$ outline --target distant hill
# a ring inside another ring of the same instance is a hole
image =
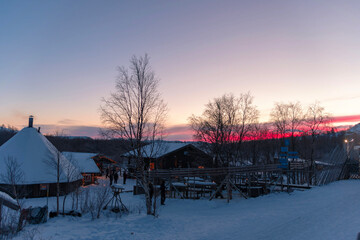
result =
[[[115,160],[123,153],[128,151],[127,145],[128,147],[127,141],[120,139],[112,139],[108,140],[104,139],[93,139],[89,137],[85,136],[45,136],[59,151],[76,152],[85,152],[100,153],[109,156]],[[17,129],[10,127],[5,127],[4,125],[0,127],[0,146],[2,145],[15,135],[18,132]]]
[[[64,138],[73,139],[88,139],[89,140],[93,138],[86,136],[64,136]]]

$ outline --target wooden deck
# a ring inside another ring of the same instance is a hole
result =
[[[169,169],[171,170],[159,169],[148,172],[148,177],[152,178],[156,177],[157,178],[167,178],[172,177],[170,178],[179,177],[192,177],[215,176],[219,176],[231,174],[251,173],[264,172],[282,172],[282,169],[278,168],[278,164],[271,164],[267,165],[249,166],[236,167],[214,168],[205,168],[201,169],[197,168]]]
[[[286,190],[287,191],[291,188],[310,188],[308,184],[309,169],[306,163],[297,162],[295,163],[290,163],[288,169],[279,168],[279,164],[260,165],[235,167],[211,168],[206,168],[200,169],[196,168],[164,169],[158,169],[147,172],[146,175],[152,181],[157,181],[161,179],[167,181],[169,192],[169,197],[196,198],[209,196],[210,200],[219,196],[223,197],[223,190],[227,192],[226,196],[228,200],[232,199],[233,192],[238,192],[241,196],[245,198],[257,196],[273,191],[275,189]],[[206,186],[196,185],[200,177],[205,182],[211,183],[211,186]]]

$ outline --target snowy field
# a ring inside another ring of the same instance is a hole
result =
[[[166,205],[159,208],[158,217],[146,216],[142,196],[133,196],[131,192],[122,194],[122,198],[125,205],[132,209],[132,214],[119,216],[109,212],[102,215],[100,219],[92,220],[90,216],[86,215],[80,218],[72,217],[60,217],[49,219],[47,223],[40,225],[27,225],[26,229],[15,239],[25,239],[31,233],[35,233],[35,239],[133,239],[141,240],[154,239],[217,239],[308,239],[355,239],[360,231],[360,181],[354,180],[334,182],[329,185],[304,191],[296,191],[290,194],[286,193],[276,193],[256,198],[246,200],[234,195],[235,199],[228,204],[222,199],[217,199],[210,201],[206,199],[196,200],[167,199]],[[29,206],[44,205],[47,199],[30,199],[25,204]],[[49,208],[55,208],[55,198],[51,198]],[[127,184],[130,189],[131,179]]]

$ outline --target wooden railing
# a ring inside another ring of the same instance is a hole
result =
[[[201,169],[197,168],[183,168],[167,170],[168,169],[160,169],[154,170],[147,172],[147,175],[152,178],[153,177],[161,178],[178,177],[193,176],[191,177],[212,176],[216,176],[232,174],[254,173],[259,172],[281,172],[283,169],[278,168],[278,164],[270,164],[266,165],[246,166],[238,167],[234,167],[212,168],[205,168]]]

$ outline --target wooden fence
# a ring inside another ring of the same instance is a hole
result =
[[[264,194],[275,190],[288,191],[294,188],[309,188],[313,185],[323,185],[344,178],[347,170],[346,164],[349,154],[345,151],[343,147],[339,146],[333,150],[328,160],[324,163],[318,163],[318,167],[308,161],[290,161],[287,169],[280,168],[279,164],[256,165],[236,167],[206,168],[156,169],[145,173],[147,178],[156,183],[161,179],[167,181],[170,191],[170,196],[179,196],[183,198],[187,197],[189,191],[199,189],[191,186],[191,184],[183,180],[193,178],[195,184],[195,178],[201,178],[208,182],[216,183],[215,188],[207,189],[202,188],[196,194],[198,197],[199,193],[210,193],[210,200],[222,194],[223,190],[226,190],[226,197],[228,201],[232,198],[232,192],[236,191],[245,198],[253,196],[254,189]],[[137,174],[138,178],[141,175]]]

